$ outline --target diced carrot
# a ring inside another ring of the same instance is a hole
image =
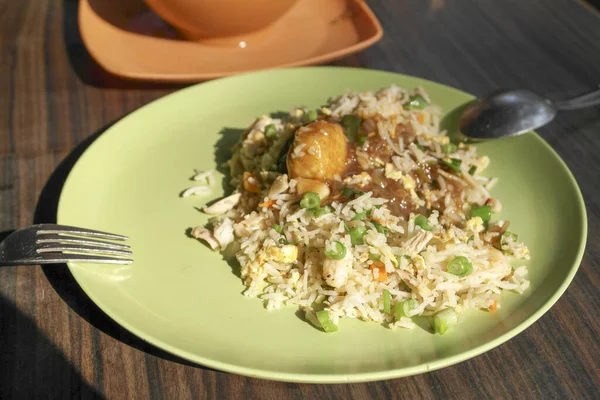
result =
[[[492,303],[493,304],[489,306],[489,310],[492,312],[496,312],[497,308],[497,301],[495,301]]]
[[[376,278],[375,279],[381,282],[386,282],[387,280],[387,273],[385,267],[385,266],[382,262],[376,261],[369,267],[375,278],[375,274],[374,272],[376,268],[378,270],[378,274]]]
[[[255,180],[257,179],[250,173],[246,171],[243,174],[243,186],[245,190],[254,193],[259,193],[261,192],[260,188],[254,183],[250,181],[252,180],[250,179]]]
[[[422,125],[424,123],[425,115],[424,113],[421,113],[417,118],[418,123]]]
[[[275,203],[276,205],[276,200],[269,200],[259,204],[259,208],[260,207],[272,208]]]

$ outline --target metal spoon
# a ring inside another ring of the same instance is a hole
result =
[[[600,104],[600,85],[599,89],[581,96],[566,101],[553,101],[532,92],[524,90],[504,90],[496,92],[467,107],[459,119],[459,128],[462,134],[471,139],[491,139],[519,135],[538,128],[551,122],[559,111],[571,110],[594,106]]]

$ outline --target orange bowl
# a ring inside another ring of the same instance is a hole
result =
[[[298,0],[172,0],[144,0],[148,5],[161,17],[176,28],[189,39],[201,39],[232,38],[262,31],[285,14]]]

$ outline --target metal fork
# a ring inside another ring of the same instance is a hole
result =
[[[123,264],[130,264],[134,261],[125,257],[132,255],[129,245],[111,242],[107,240],[118,241],[129,240],[126,236],[76,227],[52,224],[38,224],[17,230],[6,237],[0,244],[0,266],[27,265],[53,264],[57,263],[76,262]]]

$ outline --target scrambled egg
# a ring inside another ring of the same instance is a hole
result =
[[[466,221],[464,230],[470,231],[474,233],[479,233],[484,231],[485,229],[483,222],[483,220],[479,217],[474,217]]]
[[[450,138],[447,136],[432,136],[431,139],[436,142],[441,143],[439,144],[445,145],[450,143]]]
[[[263,250],[267,259],[281,263],[291,263],[297,260],[298,252],[298,246],[288,244],[281,247],[273,246],[266,246]]]
[[[394,164],[390,163],[386,163],[385,168],[385,177],[389,179],[397,180],[401,179],[403,175],[402,172],[397,169]]]
[[[261,249],[255,259],[248,262],[242,269],[242,276],[255,275],[258,280],[264,279],[268,274],[264,271],[264,264],[270,261],[273,261],[279,263],[290,264],[297,260],[298,254],[298,247],[294,245],[285,245],[281,247],[275,246],[267,246]]]
[[[364,171],[359,174],[356,174],[351,176],[344,179],[344,183],[363,186],[366,185],[372,181],[372,177],[365,171]]]

